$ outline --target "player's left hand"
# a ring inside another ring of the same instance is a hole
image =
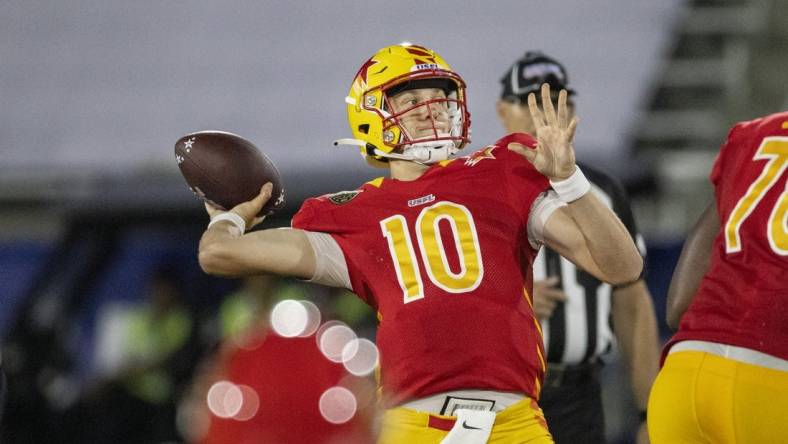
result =
[[[576,169],[573,145],[573,139],[578,120],[574,116],[570,121],[567,105],[567,90],[561,90],[558,99],[558,111],[554,108],[551,97],[549,84],[545,83],[541,86],[542,110],[536,105],[536,97],[532,92],[528,97],[529,110],[535,127],[537,144],[533,150],[518,144],[511,144],[509,148],[525,157],[541,173],[553,181],[561,181],[572,175]]]

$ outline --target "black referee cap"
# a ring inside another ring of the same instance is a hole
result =
[[[576,92],[568,87],[568,76],[564,67],[559,62],[539,51],[528,51],[509,68],[500,80],[502,85],[501,100],[526,102],[528,94],[539,91],[542,83],[548,83],[553,91],[559,91],[564,88],[571,97]]]

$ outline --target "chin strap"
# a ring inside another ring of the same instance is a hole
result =
[[[447,159],[458,151],[453,142],[435,143],[437,142],[422,142],[408,145],[403,149],[403,154],[391,153],[387,153],[376,148],[371,149],[373,154],[385,158],[411,161],[422,164],[430,165]],[[346,145],[351,146],[358,146],[368,150],[368,144],[360,139],[347,139],[334,140],[334,146]]]
[[[453,142],[435,143],[437,142],[423,142],[409,145],[404,148],[403,153],[405,160],[410,160],[427,165],[434,164],[448,159],[458,151]],[[387,154],[391,155],[392,153]]]

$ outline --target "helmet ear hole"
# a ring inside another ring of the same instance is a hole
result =
[[[363,124],[358,126],[358,131],[364,134],[368,134],[369,132],[369,124]]]

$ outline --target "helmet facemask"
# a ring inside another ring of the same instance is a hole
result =
[[[468,142],[463,117],[468,115],[464,102],[459,96],[457,80],[443,76],[417,79],[407,79],[392,86],[382,85],[382,106],[376,109],[382,118],[383,140],[386,145],[391,148],[392,153],[384,157],[402,158],[425,164],[431,164],[447,159]],[[444,92],[445,96],[428,99],[395,112],[392,100],[397,95],[413,89],[438,89]],[[430,123],[431,127],[426,133],[416,135],[410,134],[403,120],[413,118],[413,114],[421,114],[425,117],[417,117]]]

